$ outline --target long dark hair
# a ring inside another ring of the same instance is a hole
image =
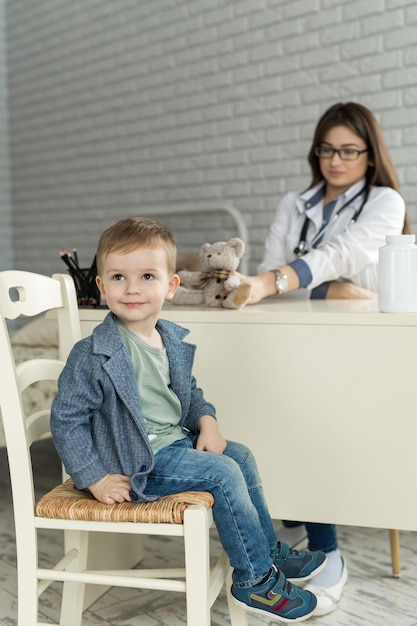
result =
[[[319,158],[315,153],[316,147],[321,145],[327,132],[337,126],[344,126],[348,128],[364,141],[369,151],[369,165],[365,176],[367,185],[390,187],[399,192],[399,184],[395,168],[392,162],[386,142],[379,124],[371,111],[361,104],[350,102],[345,103],[337,103],[332,106],[322,115],[317,124],[308,157],[312,173],[310,188],[324,180],[320,169]],[[403,233],[409,233],[410,229],[407,211],[406,210]]]

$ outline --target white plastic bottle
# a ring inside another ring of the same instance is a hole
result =
[[[417,312],[417,247],[415,243],[415,235],[400,235],[396,236],[386,236],[386,245],[379,248],[379,308],[381,312]]]

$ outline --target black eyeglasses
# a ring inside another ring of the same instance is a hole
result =
[[[369,149],[359,150],[347,148],[337,149],[327,146],[319,146],[315,148],[315,154],[320,158],[327,159],[331,159],[337,153],[341,160],[354,161],[358,159],[361,154],[369,151]]]

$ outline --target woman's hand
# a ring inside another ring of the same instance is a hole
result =
[[[223,453],[227,445],[226,441],[220,432],[217,421],[216,419],[209,415],[205,415],[200,418],[199,423],[200,433],[197,440],[196,449],[199,450],[213,452],[221,454]]]
[[[378,296],[376,293],[360,287],[350,282],[342,282],[332,281],[329,286],[326,295],[326,299],[361,299],[376,300]]]
[[[242,283],[249,283],[252,288],[248,303],[249,304],[254,304],[269,296],[277,294],[276,281],[276,277],[275,272],[270,271],[254,276],[246,276],[235,271],[231,271],[230,274],[238,277]],[[287,275],[288,279],[288,290],[291,291],[299,288],[300,285],[298,276],[294,269],[290,266],[286,265],[279,268],[283,274]]]
[[[254,304],[262,300],[266,297],[276,294],[275,275],[273,272],[266,272],[266,273],[254,276],[247,276],[231,270],[230,275],[235,276],[239,279],[241,283],[249,283],[251,286],[251,292],[247,304]]]
[[[89,489],[93,496],[99,501],[105,504],[111,504],[120,503],[126,501],[131,501],[130,492],[130,478],[119,474],[106,474],[105,476],[95,483],[89,486]]]

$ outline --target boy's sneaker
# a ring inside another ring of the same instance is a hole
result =
[[[297,584],[304,581],[308,580],[324,569],[327,561],[327,557],[325,553],[318,551],[312,551],[304,550],[300,551],[289,548],[288,544],[278,541],[272,555],[274,565],[282,571],[285,576],[289,581]]]
[[[291,622],[298,622],[303,621],[312,615],[316,607],[317,601],[316,596],[309,592],[299,588],[287,581],[283,573],[273,565],[270,571],[269,576],[265,582],[251,587],[242,588],[232,585],[231,593],[235,603],[245,607],[248,611],[264,615],[270,618],[284,623]]]

